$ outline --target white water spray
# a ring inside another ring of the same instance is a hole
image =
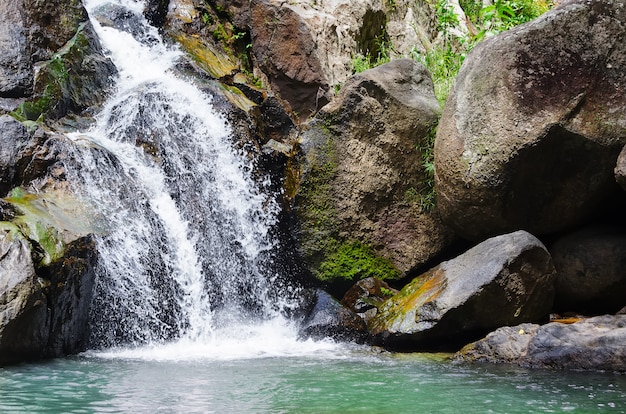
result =
[[[97,118],[97,123],[89,132],[72,135],[81,149],[82,167],[76,172],[89,192],[87,199],[97,206],[108,231],[98,240],[99,262],[92,314],[92,344],[101,347],[147,344],[154,356],[156,343],[164,353],[176,348],[175,354],[224,352],[238,342],[249,353],[251,344],[263,355],[269,347],[280,350],[281,344],[292,349],[297,341],[295,329],[278,316],[276,304],[269,303],[267,295],[273,275],[263,271],[262,260],[271,259],[272,242],[268,233],[277,220],[277,202],[258,191],[242,155],[233,150],[230,126],[212,107],[210,98],[188,82],[176,76],[174,67],[181,54],[163,44],[154,28],[149,27],[142,16],[143,4],[130,0],[111,2],[88,0],[86,6],[92,17],[104,11],[119,8],[132,11],[142,30],[131,33],[93,23],[104,47],[120,72],[116,90]],[[216,333],[227,323],[232,334]]]

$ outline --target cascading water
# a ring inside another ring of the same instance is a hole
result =
[[[257,190],[259,183],[251,178],[251,168],[234,149],[229,125],[212,107],[210,98],[188,82],[175,75],[173,68],[181,53],[162,44],[155,29],[148,26],[142,15],[143,3],[130,0],[120,0],[116,3],[88,0],[86,6],[92,16],[107,9],[122,8],[133,13],[133,20],[137,25],[127,32],[93,22],[102,43],[119,70],[119,79],[114,94],[97,117],[97,124],[87,132],[72,135],[80,152],[81,168],[73,173],[89,193],[85,196],[97,209],[107,231],[98,239],[99,261],[92,309],[91,344],[96,347],[158,343],[175,339],[197,344],[211,342],[221,326],[239,326],[229,330],[240,335],[265,325],[284,332],[290,330],[277,316],[278,304],[267,299],[274,274],[263,263],[271,262],[273,244],[268,233],[277,220],[277,203]]]

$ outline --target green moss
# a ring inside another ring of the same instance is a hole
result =
[[[13,117],[21,121],[33,121],[40,122],[63,101],[68,101],[72,99],[70,72],[73,67],[79,67],[89,49],[89,42],[83,32],[84,24],[82,24],[73,38],[48,61],[44,63],[38,74],[35,87],[37,98],[32,101],[21,103],[16,110],[11,113]]]
[[[9,223],[4,224],[2,228],[18,229],[21,234],[33,245],[33,251],[37,256],[33,258],[38,266],[46,266],[63,256],[67,243],[77,237],[102,231],[93,224],[88,214],[81,203],[70,195],[58,192],[31,194],[18,187],[12,190],[9,197],[2,199],[12,205],[16,212],[15,218]]]
[[[351,280],[357,280],[369,277],[375,277],[381,279],[394,279],[400,277],[400,272],[393,266],[391,262],[378,256],[367,246],[357,241],[345,242],[337,245],[336,249],[327,255],[324,260],[320,265],[317,277],[323,281],[330,281],[338,279]]]
[[[297,188],[297,213],[301,228],[300,238],[305,255],[305,260],[310,268],[315,272],[324,258],[329,252],[329,244],[338,237],[338,230],[337,213],[333,202],[334,198],[333,182],[335,178],[337,168],[336,153],[334,146],[334,137],[328,129],[319,124],[310,133],[310,138],[318,142],[315,149],[307,154],[307,168],[303,180]]]

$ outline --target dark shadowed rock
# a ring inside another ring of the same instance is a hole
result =
[[[0,233],[0,364],[2,364],[41,357],[49,335],[49,321],[45,295],[39,283],[31,257],[31,248],[26,239],[21,235],[16,227],[1,223]]]
[[[90,235],[92,223],[83,206],[70,195],[61,189],[35,195],[22,193],[4,199],[0,205],[0,262],[0,364],[12,363],[46,357],[56,357],[85,350],[88,335],[89,308],[95,275],[94,268],[96,261],[95,245]]]
[[[304,154],[303,169],[295,174],[300,181],[294,206],[299,220],[298,235],[307,264],[320,279],[347,279],[350,286],[352,280],[372,276],[383,278],[397,277],[424,263],[451,243],[453,233],[441,223],[436,210],[426,211],[424,200],[433,195],[428,183],[432,179],[424,166],[422,149],[429,146],[429,133],[437,122],[439,110],[429,73],[423,66],[403,58],[351,77],[336,97],[315,116],[301,136],[301,147]],[[337,267],[333,264],[344,256],[355,258],[370,254],[388,261],[394,270],[375,274],[375,270],[353,273],[347,277],[341,274],[329,274],[323,269]],[[371,249],[359,249],[355,241]]]
[[[622,372],[626,371],[626,315],[611,316],[607,315],[582,320],[573,324],[551,323],[541,326],[533,324],[524,324],[513,327],[503,327],[488,335],[483,339],[468,345],[455,355],[456,361],[470,361],[513,364],[530,367],[618,371]]]
[[[626,190],[626,145],[620,153],[616,165],[615,170],[615,174],[616,180],[625,192]]]
[[[145,7],[144,14],[147,20],[154,26],[159,28],[163,26],[165,22],[167,14],[170,1],[168,0],[147,0]]]
[[[329,337],[341,341],[352,341],[361,343],[366,341],[368,337],[366,325],[364,321],[352,311],[345,307],[330,295],[322,290],[318,289],[310,289],[304,292],[306,315],[300,329],[300,336],[307,338],[321,339]]]
[[[621,0],[570,0],[534,21],[518,27],[478,44],[468,56],[456,79],[454,89],[447,101],[438,131],[435,149],[436,184],[438,200],[443,219],[465,237],[474,240],[522,228],[536,234],[545,234],[565,229],[590,216],[601,214],[617,191],[613,171],[618,154],[626,140],[623,121],[626,117],[626,95],[622,92],[626,78],[626,43],[621,40],[626,34],[626,8]]]
[[[614,313],[626,305],[626,231],[623,227],[615,226],[592,226],[559,238],[550,249],[557,272],[556,283],[555,310],[561,312],[578,312],[589,314]]]
[[[443,263],[415,279],[394,296],[381,305],[377,314],[369,323],[370,331],[382,345],[393,348],[420,349],[436,347],[453,348],[469,338],[476,337],[501,326],[540,320],[548,317],[554,297],[553,283],[555,272],[550,255],[538,239],[523,230],[489,239],[454,259]]]
[[[9,190],[15,186],[14,183],[17,174],[16,169],[21,157],[19,155],[30,142],[31,135],[24,126],[9,115],[2,115],[0,118],[0,196],[5,195]]]

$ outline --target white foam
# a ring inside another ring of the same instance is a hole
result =
[[[262,358],[287,357],[301,357],[306,356],[330,358],[334,359],[344,357],[351,347],[343,343],[337,343],[330,339],[318,340],[307,339],[303,340],[298,339],[296,328],[281,318],[277,318],[260,323],[247,325],[243,324],[227,328],[217,329],[213,332],[212,337],[199,340],[183,339],[173,342],[149,345],[138,347],[116,348],[100,351],[90,351],[85,355],[106,359],[118,359],[152,361],[166,362],[171,361],[175,362],[200,360],[205,361],[240,360]]]

